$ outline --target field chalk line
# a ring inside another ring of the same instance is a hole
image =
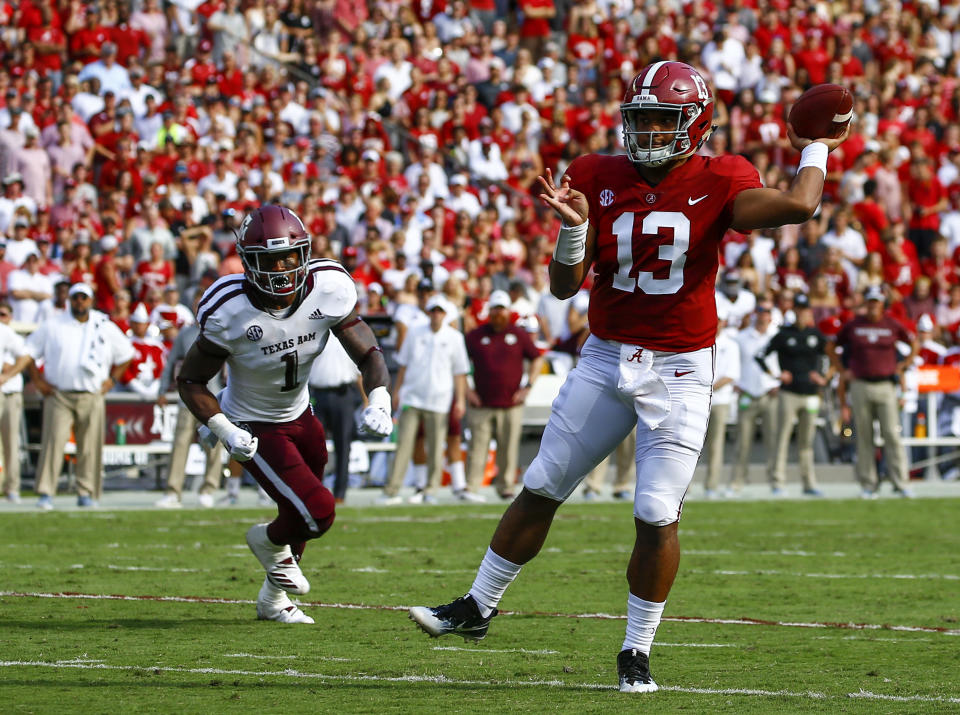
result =
[[[710,618],[686,616],[663,617],[663,622],[696,623],[727,625],[765,626],[859,630],[886,630],[891,631],[933,633],[954,636],[960,635],[960,629],[950,629],[943,627],[831,622],[801,622],[779,621],[749,618]],[[254,605],[257,601],[250,599],[232,599],[192,596],[173,596],[106,594],[88,594],[73,592],[24,592],[0,590],[0,597],[137,601],[145,601],[234,605]],[[573,614],[553,612],[524,612],[503,610],[500,615],[609,620],[626,620],[626,615],[598,613],[587,613]],[[370,605],[362,604],[313,602],[299,601],[300,605],[304,607],[357,610],[408,611],[409,606]]]
[[[290,669],[275,671],[257,671],[211,668],[111,665],[100,662],[66,660],[62,661],[0,661],[0,668],[26,667],[64,669],[127,671],[162,673],[180,673],[204,675],[223,675],[265,677],[276,677],[351,682],[433,683],[439,685],[478,686],[510,686],[578,688],[588,690],[614,690],[618,687],[612,684],[588,683],[570,683],[559,680],[493,680],[485,681],[452,679],[442,675],[433,676],[425,675],[384,676],[368,675],[335,675],[306,672]],[[660,686],[661,691],[691,694],[756,696],[763,697],[786,697],[817,700],[843,698],[853,698],[897,702],[927,702],[959,704],[960,698],[955,697],[914,695],[904,696],[878,694],[866,691],[833,696],[818,692],[771,691],[759,689],[720,689],[674,686]]]

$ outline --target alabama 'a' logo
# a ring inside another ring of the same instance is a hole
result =
[[[600,192],[599,197],[599,202],[601,206],[606,207],[612,205],[615,199],[615,195],[614,192],[608,189],[605,189]]]
[[[246,337],[251,341],[255,342],[260,340],[263,336],[263,332],[261,328],[257,325],[253,325],[247,329],[246,333]]]
[[[656,194],[654,193],[646,193],[645,198],[646,202],[650,205],[652,205],[656,202],[657,198]]]

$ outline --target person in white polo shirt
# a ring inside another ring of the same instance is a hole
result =
[[[740,378],[735,382],[738,404],[738,436],[736,460],[731,473],[730,494],[734,495],[740,491],[746,482],[751,449],[753,445],[757,420],[761,422],[765,451],[765,461],[768,480],[774,497],[782,495],[783,491],[775,476],[775,463],[778,409],[777,397],[779,381],[771,375],[780,374],[776,356],[763,356],[769,342],[778,331],[771,321],[772,303],[762,302],[757,304],[752,324],[737,332],[734,337],[740,349]],[[764,370],[756,360],[756,356],[761,356],[769,368]]]
[[[94,507],[102,492],[102,447],[105,435],[105,393],[112,389],[134,355],[134,349],[130,341],[106,315],[92,309],[93,291],[87,284],[76,283],[69,290],[70,311],[41,325],[27,340],[27,351],[32,359],[29,365],[31,378],[44,399],[41,448],[37,467],[36,490],[39,495],[38,507],[45,510],[53,509],[52,499],[63,464],[65,446],[73,426],[77,445],[77,479],[78,507]],[[44,371],[42,375],[36,367],[38,361],[43,361]]]
[[[23,379],[20,373],[29,362],[24,339],[8,326],[12,319],[12,310],[8,303],[0,302],[0,362],[3,366],[3,370],[0,374],[0,440],[2,444],[3,466],[3,493],[8,502],[20,503],[20,433],[23,414]]]
[[[28,253],[20,269],[12,271],[8,278],[8,288],[14,315],[14,321],[26,323],[36,323],[42,302],[52,299],[53,293],[53,282],[50,277],[39,271],[40,261],[39,252],[33,251]]]
[[[397,356],[397,361],[400,366],[394,385],[393,410],[402,409],[398,425],[396,451],[381,504],[397,504],[402,501],[398,494],[411,459],[419,425],[423,422],[426,441],[428,476],[427,486],[422,497],[422,503],[435,503],[433,492],[441,483],[444,450],[449,412],[458,420],[464,415],[469,364],[463,334],[446,324],[447,302],[439,295],[433,295],[426,302],[425,308],[430,323],[412,328],[407,335]]]

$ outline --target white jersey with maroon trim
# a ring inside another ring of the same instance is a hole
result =
[[[309,405],[308,380],[313,362],[322,351],[328,339],[330,328],[349,315],[356,305],[357,293],[353,279],[337,261],[321,259],[312,261],[303,300],[292,314],[286,317],[275,316],[254,306],[249,297],[255,289],[242,274],[229,275],[218,280],[206,291],[198,306],[198,321],[202,336],[229,353],[227,386],[218,397],[222,411],[234,422],[287,422],[296,419]]]

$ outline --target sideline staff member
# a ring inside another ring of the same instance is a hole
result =
[[[92,309],[93,291],[87,284],[76,283],[69,290],[70,310],[40,326],[27,340],[27,352],[34,361],[44,360],[44,374],[40,374],[34,362],[29,363],[31,378],[43,396],[42,445],[38,461],[36,487],[39,498],[37,506],[45,511],[53,508],[52,499],[63,464],[64,450],[72,426],[75,431],[77,450],[77,479],[78,507],[92,507],[101,496],[103,472],[102,450],[105,434],[105,394],[114,386],[135,354],[132,344],[106,315]]]
[[[856,475],[862,489],[862,498],[875,498],[878,485],[874,452],[874,418],[879,422],[888,469],[888,476],[896,491],[906,498],[914,496],[909,488],[907,460],[901,437],[897,395],[897,387],[906,366],[910,364],[917,351],[916,341],[899,322],[884,314],[884,292],[879,286],[872,286],[865,291],[866,313],[852,319],[843,326],[837,336],[837,346],[843,350],[841,367],[835,351],[830,351],[835,369],[845,369],[840,394],[842,406],[846,383],[850,383],[850,400],[853,412],[857,451]],[[897,341],[911,345],[911,353],[906,359],[898,362]]]
[[[818,489],[814,472],[814,440],[820,405],[819,389],[829,383],[830,376],[821,373],[826,352],[826,338],[814,325],[813,311],[806,294],[797,294],[794,301],[796,323],[782,327],[770,342],[762,356],[757,356],[756,361],[764,371],[769,371],[764,358],[772,353],[776,353],[781,370],[778,409],[778,429],[774,473],[775,486],[782,489],[786,486],[786,464],[790,439],[795,424],[799,421],[797,441],[800,473],[803,484],[803,495],[816,497],[823,496],[823,492]]]

